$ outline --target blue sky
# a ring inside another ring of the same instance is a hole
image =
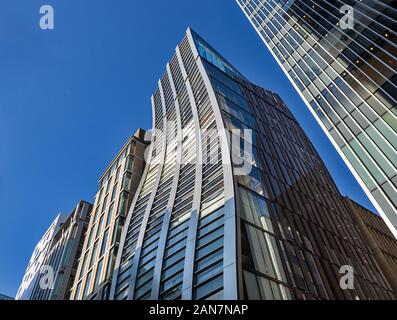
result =
[[[167,61],[189,25],[194,29],[232,63],[251,81],[279,93],[299,121],[321,155],[342,193],[373,209],[368,200],[291,85],[246,19],[234,0],[157,0],[149,1],[125,0],[3,0],[0,12],[0,208],[0,293],[15,296],[33,248],[53,219],[60,211],[69,213],[80,199],[93,200],[99,176],[124,142],[138,127],[151,128],[151,115],[150,98],[158,79],[163,73]],[[55,12],[55,30],[45,32],[39,28],[39,7],[45,4],[53,5]]]

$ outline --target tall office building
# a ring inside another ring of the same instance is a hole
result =
[[[43,265],[50,250],[53,239],[56,234],[60,229],[67,218],[67,215],[59,214],[52,223],[38,243],[36,245],[24,275],[23,279],[16,296],[16,300],[31,300],[34,288],[40,285],[39,280],[40,274],[48,271],[42,269]]]
[[[236,0],[241,8],[300,95],[316,119],[393,233],[397,238],[397,110],[396,106],[397,92],[397,9],[395,1],[387,0],[382,1],[368,0],[359,1],[347,0]]]
[[[99,190],[96,197],[84,244],[70,298],[75,300],[90,299],[107,299],[109,295],[110,282],[112,277],[115,259],[126,214],[133,198],[145,165],[144,153],[147,145],[146,140],[146,132],[140,128],[125,144],[101,176],[99,183]]]
[[[0,295],[0,300],[4,300],[2,301],[8,300],[9,301],[14,300],[14,298],[1,294]]]
[[[62,224],[58,231],[54,234],[49,248],[43,261],[43,265],[46,269],[41,272],[28,300],[68,300],[70,296],[70,290],[73,284],[79,259],[80,257],[89,220],[92,208],[92,204],[84,201],[80,201],[74,210]],[[41,282],[45,285],[40,285]]]
[[[338,299],[393,299],[392,290],[372,254],[363,241],[342,201],[338,190],[316,151],[286,106],[278,95],[248,82],[240,73],[190,28],[167,67],[152,98],[153,125],[154,129],[146,168],[127,217],[122,235],[113,278],[110,298],[118,300],[131,299]],[[340,267],[349,264],[354,270],[354,289],[342,290],[340,283]]]
[[[397,293],[397,241],[384,222],[380,217],[354,201],[346,197],[344,198],[344,202],[349,212],[351,212],[353,220],[356,224],[363,237],[363,239],[373,253],[375,258],[395,293]]]

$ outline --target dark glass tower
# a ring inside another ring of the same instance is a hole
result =
[[[371,253],[364,244],[349,214],[343,205],[340,194],[319,156],[290,112],[278,95],[248,82],[234,67],[193,31],[189,29],[168,65],[152,99],[153,119],[153,132],[147,165],[128,214],[122,235],[112,282],[111,299],[355,299],[393,298],[392,291]],[[339,283],[340,277],[339,270],[342,265],[353,266],[355,279],[353,290],[341,290]]]
[[[356,178],[397,239],[397,126],[397,42],[397,8],[396,1],[388,0],[379,1],[371,0],[288,0],[237,0],[239,5],[298,92],[320,125]]]

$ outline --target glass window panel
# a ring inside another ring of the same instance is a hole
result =
[[[203,247],[198,250],[197,249],[196,256],[198,258],[200,258],[208,254],[218,248],[222,247],[223,245],[224,239],[222,238],[220,238],[216,240]]]
[[[94,289],[95,290],[97,289],[101,279],[101,276],[103,264],[103,260],[101,260],[98,265],[96,274],[95,278]]]
[[[218,229],[205,236],[204,237],[197,240],[197,246],[198,248],[205,244],[206,244],[212,241],[216,238],[222,235],[223,235],[223,227],[222,227]]]
[[[81,286],[81,282],[79,282],[77,286],[74,298],[74,300],[80,300],[80,294]]]
[[[163,266],[165,268],[169,267],[171,265],[177,261],[181,259],[184,259],[185,253],[185,249],[180,250],[180,251],[165,259]]]
[[[107,245],[108,238],[109,234],[109,228],[105,233],[103,238],[101,246],[100,257],[102,257],[105,253]]]
[[[208,233],[217,228],[223,225],[223,217],[219,217],[221,218],[218,218],[211,223],[206,226],[201,228],[198,232],[198,236],[197,234],[198,237],[204,236],[203,235]]]
[[[237,176],[237,181],[244,186],[257,193],[260,195],[264,196],[266,194],[265,191],[264,185],[261,174],[260,170],[255,167],[252,167],[251,172],[247,175],[246,176],[240,175]]]
[[[110,224],[112,219],[113,214],[114,204],[112,204],[109,209],[107,217],[106,226],[107,228]]]
[[[87,276],[85,285],[83,293],[83,299],[87,297],[89,293],[91,283],[92,271],[90,271]]]
[[[239,186],[239,194],[241,202],[241,213],[243,218],[252,223],[270,232],[273,232],[273,228],[266,199],[261,197],[260,196],[245,189],[246,188]]]
[[[256,277],[253,273],[246,271],[244,271],[244,276],[246,291],[247,289],[248,300],[261,300],[261,297],[259,288]]]
[[[96,258],[97,249],[98,245],[98,241],[96,241],[93,247],[92,255],[91,256],[90,261],[89,268],[91,268]]]
[[[368,170],[375,179],[379,184],[383,184],[386,180],[386,179],[382,174],[379,169],[375,166],[372,159],[370,159],[368,155],[364,152],[363,148],[359,145],[357,141],[354,140],[350,142],[350,144],[352,148],[358,157],[361,159],[362,163],[364,163]]]
[[[213,253],[209,256],[203,259],[198,261],[196,264],[196,271],[199,271],[220,260],[223,258],[223,249],[221,249]]]
[[[223,285],[223,274],[221,274],[221,275],[202,285],[196,288],[194,292],[194,299],[201,299],[207,296],[212,294],[216,291],[222,289]]]

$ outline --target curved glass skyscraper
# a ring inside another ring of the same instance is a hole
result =
[[[397,92],[397,32],[397,9],[395,1],[387,0],[380,1],[376,0],[287,0],[236,0],[241,8],[299,93],[323,129],[395,236],[397,237],[397,112],[396,104]]]
[[[330,175],[303,131],[278,95],[250,83],[209,45],[190,28],[167,67],[152,98],[153,124],[151,143],[146,167],[127,216],[121,238],[112,281],[110,298],[118,300],[131,299],[232,299],[376,299],[393,298],[392,291],[373,256],[364,243],[353,222]],[[340,267],[347,264],[354,268],[355,281],[353,290],[343,290],[340,286]]]

